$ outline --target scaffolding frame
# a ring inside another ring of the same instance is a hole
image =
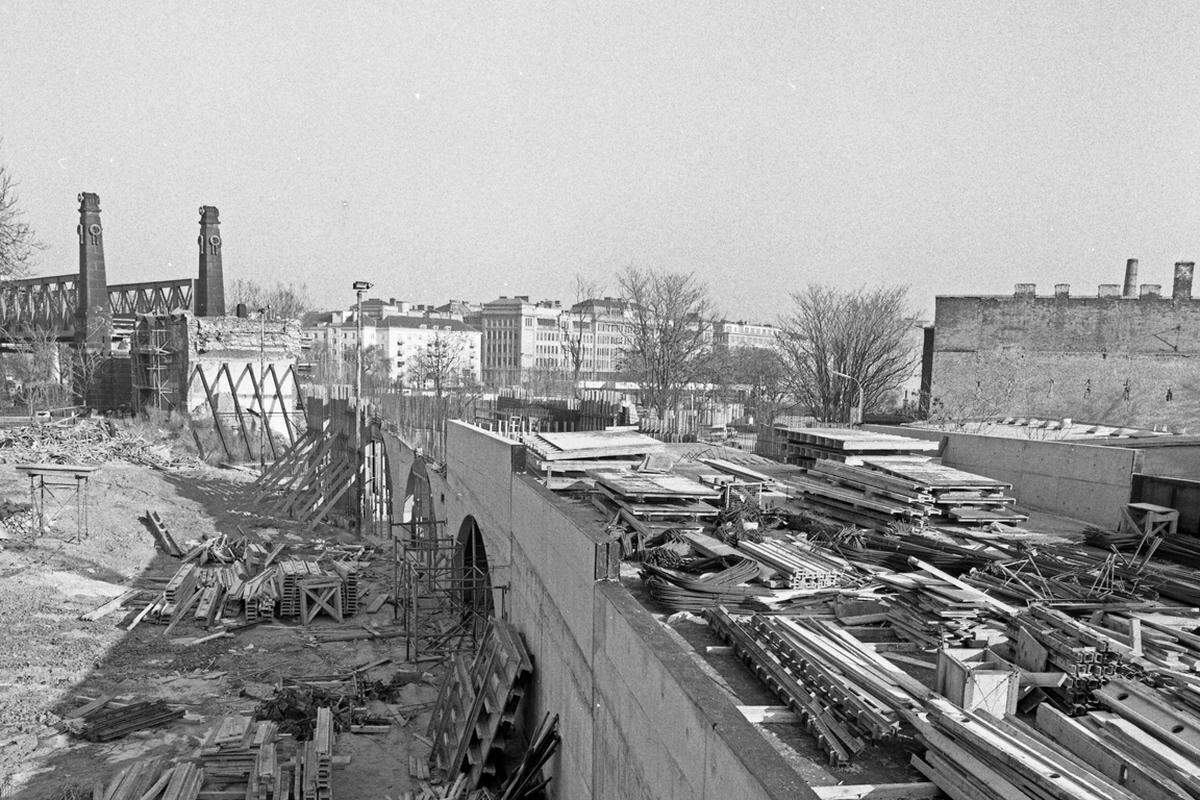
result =
[[[476,651],[492,616],[504,617],[508,586],[492,584],[491,569],[464,563],[462,542],[444,535],[445,521],[412,520],[392,525],[393,577],[396,621],[401,623],[405,631],[406,657],[411,660],[429,656],[444,658],[455,654]],[[492,608],[492,602],[478,602],[481,595],[492,599],[498,591],[500,608]]]
[[[170,333],[168,327],[152,325],[145,319],[140,319],[135,325],[131,342],[132,376],[135,403],[138,410],[149,409],[170,409],[178,404],[178,391],[172,380],[172,373],[177,367],[177,354],[169,347]]]

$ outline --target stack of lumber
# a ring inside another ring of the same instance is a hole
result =
[[[828,459],[817,459],[806,475],[786,478],[786,484],[794,494],[822,513],[835,519],[870,528],[881,528],[895,523],[971,525],[1021,521],[1027,517],[1011,509],[1016,500],[1007,493],[1011,485],[937,464],[927,459],[889,458],[866,458],[857,466]]]
[[[818,459],[826,459],[853,464],[861,463],[864,458],[878,456],[932,454],[940,448],[938,442],[880,433],[851,428],[806,428],[776,423],[771,432],[778,446],[779,459],[787,463],[807,465]]]
[[[900,733],[901,713],[910,709],[928,690],[836,625],[822,621],[756,615],[748,620],[733,617],[721,607],[703,612],[710,625],[797,716],[827,754],[831,764],[843,766],[866,747],[866,740],[888,740]]]
[[[765,539],[761,542],[741,541],[737,547],[739,551],[784,577],[790,589],[823,589],[837,586],[845,573],[841,563],[824,555],[819,551],[786,539]]]
[[[716,517],[719,511],[713,503],[720,499],[721,492],[683,475],[639,472],[631,470],[609,470],[590,470],[587,475],[593,479],[599,496],[618,510],[623,518],[642,523],[668,519],[674,520],[683,519],[697,520]]]
[[[443,772],[447,781],[462,773],[467,778],[459,787],[466,792],[474,789],[485,775],[495,774],[503,761],[503,749],[512,730],[518,706],[532,678],[532,662],[518,631],[508,623],[499,619],[492,619],[473,661],[468,665],[463,657],[456,658],[443,681],[427,732],[433,743],[430,759],[432,765]]]
[[[279,562],[278,567],[280,583],[279,608],[279,615],[286,618],[299,617],[301,610],[299,580],[311,574],[323,575],[317,562],[295,559],[287,559]]]
[[[616,431],[563,432],[559,433],[531,433],[525,437],[527,467],[532,471],[544,474],[583,475],[591,470],[631,467],[641,462],[646,455],[663,451],[663,443],[649,436],[633,431]]]
[[[106,800],[197,800],[205,778],[203,769],[192,763],[184,763],[164,768],[158,758],[138,760],[118,773],[106,787],[102,787],[96,795]]]
[[[358,567],[357,562],[336,562],[331,565],[333,571],[342,579],[342,610],[345,615],[352,615],[357,614],[360,594],[358,579]]]
[[[296,756],[297,762],[293,780],[292,800],[331,800],[332,796],[331,782],[332,778],[334,742],[333,718],[331,709],[327,707],[320,707],[317,713],[316,726],[311,740],[301,743]]]
[[[1010,484],[922,459],[900,458],[871,458],[863,460],[863,467],[901,481],[917,490],[932,495],[935,510],[929,521],[939,524],[950,523],[965,525],[973,523],[1008,523],[1026,520],[1026,516],[1011,509],[1016,500],[1007,493],[1013,488]]]
[[[247,623],[272,618],[280,593],[279,568],[268,568],[258,575],[242,583],[233,597],[242,602]]]
[[[280,763],[277,751],[278,725],[274,722],[256,722],[245,716],[223,717],[213,728],[202,744],[199,756],[210,789],[228,790],[236,785],[242,795],[253,800],[274,800],[285,797],[292,781],[291,771]]]
[[[942,699],[928,702],[928,716],[914,720],[918,734],[927,749],[923,757],[913,755],[912,764],[954,800],[1019,800],[1025,798],[1054,798],[1058,800],[1141,800],[1172,795],[1134,793],[1098,771],[1081,764],[1064,751],[1063,744],[1012,718],[999,719],[985,712],[963,712]]]
[[[139,800],[153,788],[154,792],[151,796],[155,797],[166,785],[172,770],[163,766],[160,758],[149,758],[138,760],[123,769],[114,776],[103,789],[102,797],[111,800]]]
[[[126,705],[118,706],[111,704],[99,706],[80,717],[78,732],[82,738],[95,742],[106,742],[123,737],[135,731],[161,725],[183,716],[184,711],[170,708],[164,701],[138,701]]]
[[[967,647],[1003,640],[1006,636],[1006,628],[990,619],[988,607],[980,603],[977,594],[962,589],[938,577],[919,572],[876,576],[879,581],[900,591],[886,601],[887,622],[903,637],[926,647]]]
[[[163,612],[165,616],[170,616],[173,611],[185,604],[191,598],[197,579],[199,571],[195,564],[185,563],[180,566],[168,582],[164,590],[166,605]]]

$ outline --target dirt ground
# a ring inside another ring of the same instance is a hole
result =
[[[352,628],[367,621],[382,625],[392,622],[390,605],[373,615],[360,614],[339,625],[330,618],[307,628],[277,620],[194,646],[184,642],[206,633],[189,619],[165,637],[163,625],[143,623],[127,633],[118,626],[132,619],[133,610],[121,611],[89,623],[77,617],[131,587],[158,591],[180,562],[157,551],[141,517],[149,509],[157,510],[179,543],[209,535],[245,531],[264,542],[304,542],[320,536],[230,509],[246,496],[250,476],[240,471],[201,467],[176,473],[110,462],[91,479],[88,537],[73,543],[74,519],[69,511],[58,515],[48,533],[29,544],[20,539],[22,514],[0,525],[0,799],[41,800],[90,795],[94,781],[106,781],[134,760],[151,755],[192,757],[202,738],[223,715],[248,714],[260,701],[250,696],[285,677],[328,676],[388,657],[393,660],[366,673],[368,678],[387,681],[398,669],[419,672],[437,667],[404,663],[403,639],[319,643],[312,634],[321,630]],[[396,719],[387,735],[338,734],[335,754],[350,757],[350,764],[334,772],[333,795],[344,798],[382,797],[418,787],[408,776],[408,753],[426,756],[429,748],[415,734],[423,735],[437,690],[435,673],[404,686],[387,710]],[[185,710],[184,718],[107,743],[91,743],[64,732],[63,715],[103,693],[121,700],[162,698]],[[11,465],[0,465],[0,502],[29,503],[29,486]],[[360,578],[366,588],[387,591],[386,565],[378,564]],[[347,543],[356,541],[351,533],[326,531],[323,535]]]

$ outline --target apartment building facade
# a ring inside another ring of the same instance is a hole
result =
[[[424,377],[421,373],[421,354],[432,347],[442,347],[443,360],[449,359],[454,382],[477,383],[482,379],[482,343],[480,330],[453,317],[390,315],[379,318],[368,318],[364,312],[362,332],[362,347],[366,350],[377,346],[375,353],[380,362],[386,361],[389,381],[405,389],[421,389]],[[331,320],[318,322],[307,330],[311,342],[324,344],[324,353],[343,354],[353,351],[358,344],[358,324],[353,315],[345,312],[333,312]],[[339,368],[345,359],[338,359]],[[345,380],[351,380],[353,376],[347,375]]]

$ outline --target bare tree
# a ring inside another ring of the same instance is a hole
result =
[[[707,288],[691,273],[672,273],[629,266],[618,274],[618,283],[623,295],[630,303],[629,328],[624,355],[624,369],[641,388],[644,402],[662,415],[679,404],[681,393],[686,385],[702,376],[712,333],[712,309]]]
[[[807,404],[820,419],[831,420],[847,417],[851,406],[857,403],[859,385],[863,396],[863,412],[875,406],[912,375],[919,359],[909,340],[913,317],[909,311],[907,289],[902,287],[849,291],[814,285],[793,294],[793,312],[782,321],[780,343],[792,390],[798,400]],[[852,376],[852,381],[839,376],[834,372]]]
[[[11,174],[4,165],[0,164],[0,280],[23,277],[28,271],[33,254],[44,247],[29,224],[24,218],[24,212],[20,209],[16,189],[16,184]]]
[[[440,400],[448,389],[460,386],[464,382],[463,373],[466,366],[464,355],[464,341],[459,337],[448,336],[439,330],[429,342],[417,354],[414,360],[413,371],[416,384],[422,388],[431,383],[436,397]]]
[[[272,285],[263,284],[253,280],[239,278],[232,281],[228,286],[227,301],[232,307],[244,302],[251,310],[270,307],[272,317],[279,319],[299,319],[312,305],[305,285],[279,282]]]
[[[38,328],[24,331],[10,339],[15,352],[7,353],[3,356],[5,381],[12,380],[11,398],[17,403],[25,406],[31,412],[68,405],[68,392],[63,380],[61,350],[55,332]]]
[[[755,347],[739,347],[727,352],[727,366],[732,382],[746,388],[746,410],[757,419],[769,424],[787,396],[789,391],[785,365],[778,350]]]
[[[594,365],[596,356],[596,337],[600,314],[595,302],[587,302],[599,299],[603,290],[601,282],[588,279],[580,274],[575,275],[575,302],[570,311],[559,316],[559,326],[561,330],[560,345],[571,367],[573,385],[577,387],[587,358],[590,337],[590,346]]]
[[[60,350],[60,359],[65,356],[65,361],[69,364],[73,392],[77,400],[86,404],[93,398],[93,393],[103,375],[106,366],[112,359],[111,354],[105,350],[86,346],[81,343],[74,346],[63,346]],[[94,321],[90,323],[93,331],[102,324]],[[82,341],[90,341],[93,337],[85,336]]]

